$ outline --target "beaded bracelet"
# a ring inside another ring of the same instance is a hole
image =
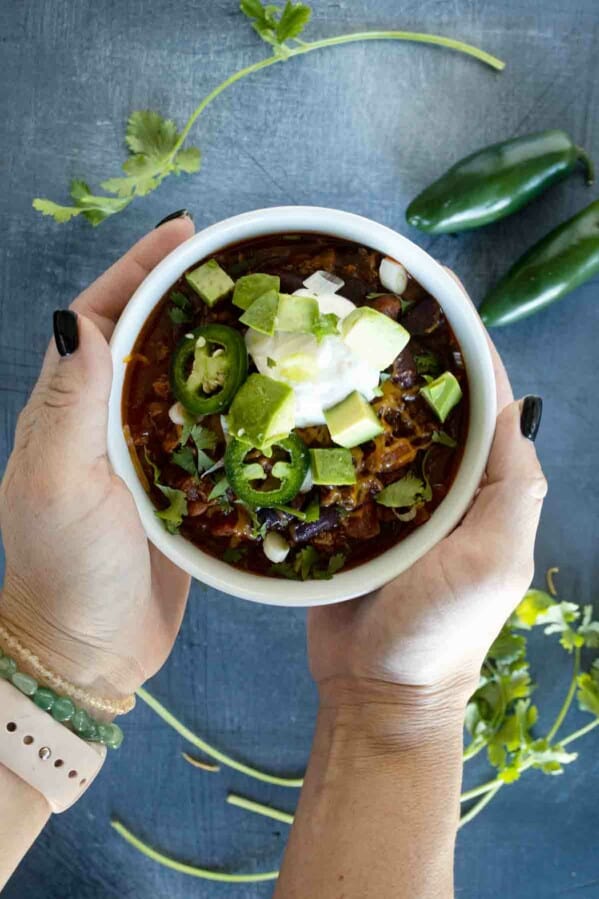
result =
[[[112,716],[126,714],[135,707],[135,695],[129,696],[119,700],[106,699],[82,689],[66,680],[46,667],[37,656],[26,647],[0,622],[0,651],[4,645],[4,650],[8,649],[15,658],[20,660],[21,664],[25,663],[33,675],[53,689],[57,693],[67,695],[86,706],[108,714]]]
[[[21,692],[32,700],[38,707],[52,715],[55,720],[70,728],[82,739],[89,742],[98,742],[110,749],[119,749],[125,737],[120,727],[113,723],[96,722],[85,709],[79,708],[68,697],[59,695],[49,688],[39,685],[34,677],[18,670],[16,660],[0,651],[0,677],[9,681]]]

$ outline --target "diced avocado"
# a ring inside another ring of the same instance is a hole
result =
[[[255,300],[246,310],[239,320],[243,324],[260,333],[270,336],[274,335],[275,324],[279,302],[279,293],[275,290],[269,290]]]
[[[349,314],[342,322],[341,329],[344,342],[358,355],[371,365],[382,371],[392,364],[397,355],[401,352],[410,340],[410,334],[405,328],[387,316],[369,307],[360,307]]]
[[[283,332],[310,332],[319,317],[319,309],[316,298],[279,294],[279,305],[276,323],[276,330]]]
[[[372,439],[382,433],[384,429],[374,410],[362,395],[355,391],[342,401],[324,412],[325,419],[334,442],[346,448],[351,448]]]
[[[436,414],[441,422],[444,422],[451,411],[462,398],[462,391],[458,381],[452,372],[446,371],[437,378],[426,384],[419,392]]]
[[[261,273],[256,273],[240,277],[236,282],[232,301],[235,306],[244,310],[248,309],[254,301],[264,294],[272,290],[279,291],[280,287],[280,277]]]
[[[356,474],[350,449],[332,448],[310,449],[311,467],[314,485],[352,485],[356,483]]]
[[[261,374],[251,374],[236,394],[227,417],[227,424],[230,434],[251,445],[263,449],[288,436],[295,424],[295,396],[291,387]]]
[[[215,259],[211,259],[185,275],[186,281],[209,307],[214,306],[219,300],[223,299],[233,290],[235,283],[221,267]]]

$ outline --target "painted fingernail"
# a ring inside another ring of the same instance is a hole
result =
[[[70,310],[56,310],[53,315],[53,327],[55,340],[57,349],[61,357],[68,356],[74,353],[78,349],[79,341],[77,315]]]
[[[193,216],[191,212],[185,208],[183,208],[172,213],[168,215],[160,221],[159,220],[158,224],[154,227],[157,228],[166,223],[172,220],[184,217],[188,217],[193,222]]]
[[[541,397],[532,395],[524,398],[521,411],[521,431],[524,437],[532,441],[536,439],[542,416],[543,402]]]

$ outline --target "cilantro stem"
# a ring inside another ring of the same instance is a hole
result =
[[[278,877],[278,871],[273,871],[255,874],[230,874],[189,865],[178,861],[155,850],[138,838],[121,823],[117,820],[111,820],[111,827],[127,842],[147,857],[163,866],[188,875],[202,879],[213,881],[229,883],[250,883],[274,880]]]
[[[227,803],[253,813],[279,821],[291,825],[295,819],[293,815],[255,801],[246,798],[230,792],[227,797]]]
[[[501,780],[493,789],[489,790],[483,798],[477,803],[465,814],[460,819],[458,829],[461,829],[465,825],[473,820],[491,801],[502,787],[504,784]]]
[[[310,42],[295,42],[299,45],[289,48],[285,56],[273,54],[272,56],[243,68],[223,81],[206,96],[190,116],[177,141],[171,154],[171,158],[176,155],[197,119],[204,111],[224,90],[245,77],[275,64],[284,62],[293,57],[302,55],[323,48],[364,41],[392,40],[425,43],[444,47],[473,57],[498,71],[505,69],[505,63],[496,57],[474,46],[454,39],[432,34],[406,31],[368,31],[341,35]]]
[[[581,653],[581,647],[576,647],[574,651],[573,673],[571,682],[567,693],[561,708],[557,716],[553,725],[548,733],[546,738],[549,743],[551,743],[562,725],[574,699],[577,687],[577,679],[580,671]]]
[[[463,792],[460,797],[460,802],[466,802],[485,794],[494,789],[498,784],[504,782],[499,778],[494,778],[494,779],[470,790]]]
[[[274,785],[293,788],[300,788],[303,782],[302,778],[285,778],[269,774],[239,762],[209,744],[186,727],[154,697],[143,688],[139,688],[137,694],[160,718],[193,745],[200,749],[204,754],[237,771],[257,780]]]
[[[567,737],[561,740],[561,745],[566,746],[595,729],[599,724],[599,718],[595,719],[571,734]]]

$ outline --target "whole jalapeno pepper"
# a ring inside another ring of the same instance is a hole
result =
[[[227,410],[235,394],[247,375],[248,362],[247,351],[242,335],[234,329],[221,324],[209,324],[195,329],[183,338],[175,350],[171,365],[171,386],[176,397],[188,411],[195,415],[207,415]]]
[[[525,253],[512,267],[498,284],[487,294],[479,310],[482,319],[488,326],[500,326],[512,323],[531,315],[561,298],[599,272],[599,199],[555,229]]]
[[[284,505],[292,500],[299,492],[309,467],[309,454],[306,446],[301,439],[293,433],[272,445],[281,449],[289,456],[288,460],[275,461],[269,476],[258,462],[245,463],[245,456],[252,450],[251,446],[235,438],[228,444],[224,459],[226,476],[231,487],[239,499],[253,507],[271,508]],[[278,479],[279,485],[263,489],[252,486],[252,482],[257,482],[268,478]]]
[[[560,130],[547,130],[492,145],[480,150],[458,162],[413,200],[406,211],[406,218],[409,224],[423,231],[434,234],[453,233],[474,229],[499,220],[519,210],[552,185],[566,177],[574,170],[579,161],[583,164],[589,184],[593,182],[594,176],[593,164],[583,149],[574,144],[567,134]]]

